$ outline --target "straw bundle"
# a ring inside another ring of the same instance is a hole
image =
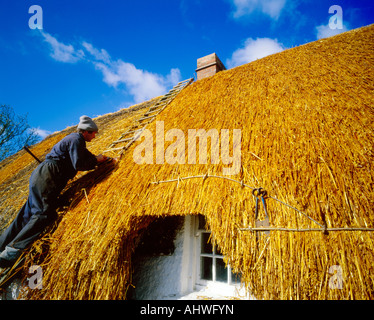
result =
[[[210,177],[183,180],[179,178],[211,175],[222,176],[223,163],[213,164],[192,164],[136,164],[133,159],[133,152],[141,140],[128,149],[114,170],[95,183],[95,173],[91,173],[94,182],[82,197],[82,190],[75,189],[78,199],[62,211],[61,220],[55,229],[34,245],[29,257],[29,263],[37,262],[43,266],[43,290],[30,292],[28,297],[34,299],[124,299],[131,282],[131,258],[137,237],[156,217],[204,213],[214,238],[234,272],[241,272],[243,285],[258,298],[271,299],[374,299],[374,252],[373,233],[357,231],[321,232],[293,232],[271,231],[269,236],[239,229],[255,226],[254,199],[249,188],[229,180]],[[157,117],[157,121],[164,121],[165,132],[178,127],[187,138],[189,129],[241,129],[241,171],[230,178],[254,187],[263,187],[272,196],[302,211],[320,224],[329,227],[374,227],[373,155],[374,135],[373,88],[374,54],[373,50],[374,26],[369,26],[282,52],[197,82],[184,89],[169,106]],[[318,227],[315,222],[269,197],[266,201],[271,227],[306,228]],[[338,269],[344,282],[341,289],[334,289],[331,272]],[[98,137],[95,148],[103,150],[108,144]],[[156,122],[147,126],[155,137]],[[165,141],[165,149],[173,142]],[[177,180],[156,184],[151,182]],[[262,210],[259,219],[265,218]],[[156,141],[153,150],[155,159]]]

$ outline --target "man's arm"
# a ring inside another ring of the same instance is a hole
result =
[[[69,150],[69,153],[74,169],[78,171],[85,171],[94,169],[96,165],[100,162],[95,155],[94,155],[86,148],[85,143],[84,141],[80,140],[76,140],[71,143]]]

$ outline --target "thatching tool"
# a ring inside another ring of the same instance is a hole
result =
[[[255,224],[256,228],[261,227],[269,227],[269,219],[267,211],[265,199],[267,195],[267,191],[262,188],[256,188],[252,190],[252,195],[256,198],[255,215]],[[260,220],[258,219],[259,205],[259,198],[260,196],[263,205],[265,214],[265,218],[264,220]],[[270,231],[263,231],[266,235],[270,235]]]
[[[32,157],[40,163],[42,162],[29,150],[27,146],[24,146],[23,149],[29,153]]]

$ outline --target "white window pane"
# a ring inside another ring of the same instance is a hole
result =
[[[228,278],[228,272],[224,262],[223,259],[216,258],[216,281],[222,282],[226,282],[227,284]]]
[[[212,244],[209,241],[210,233],[201,233],[201,253],[207,253],[212,254],[213,250]]]
[[[212,262],[212,258],[208,257],[201,257],[201,279],[207,280],[211,280],[213,279],[212,274],[212,267],[213,263]]]

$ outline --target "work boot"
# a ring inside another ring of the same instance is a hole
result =
[[[6,246],[4,252],[3,250],[0,254],[0,267],[3,268],[11,267],[17,260],[20,256],[22,252],[21,250],[15,248],[10,246]]]

